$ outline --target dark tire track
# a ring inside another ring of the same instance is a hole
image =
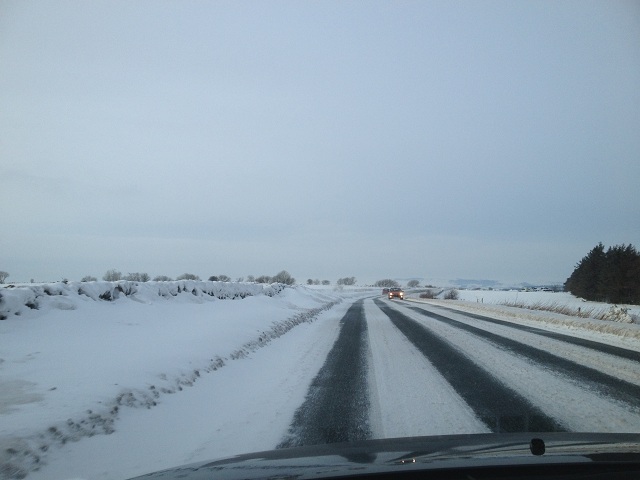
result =
[[[626,403],[636,409],[640,395],[640,386],[621,380],[590,367],[585,366],[538,348],[502,336],[445,316],[416,307],[407,307],[425,316],[462,330],[489,341],[500,348],[508,350],[514,354],[530,360],[540,365],[544,368],[553,370],[592,390],[616,400]],[[456,312],[464,317],[464,313]]]
[[[376,299],[375,303],[389,318],[394,325],[411,341],[418,350],[424,354],[439,372],[491,430],[495,432],[520,432],[525,431],[538,432],[565,431],[555,420],[548,416],[515,391],[505,385],[447,342],[416,321]]]
[[[340,333],[323,366],[312,382],[304,402],[296,412],[287,436],[277,447],[282,448],[362,440],[370,438],[368,386],[367,381],[367,366],[368,351],[367,328],[362,299],[352,305],[340,322]]]

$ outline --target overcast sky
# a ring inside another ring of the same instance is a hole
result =
[[[505,282],[564,282],[576,264],[596,243],[640,245],[640,3],[636,1],[250,1],[60,1],[0,0],[0,269],[10,273],[9,281],[51,281],[103,275],[108,269],[174,277],[182,273],[239,276],[270,274],[286,269],[300,281],[356,276],[361,284],[382,278],[489,279]]]

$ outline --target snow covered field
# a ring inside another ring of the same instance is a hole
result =
[[[282,438],[339,333],[339,321],[356,298],[379,296],[379,289],[315,287],[184,281],[136,284],[131,282],[60,283],[0,289],[0,386],[0,478],[59,479],[68,478],[121,479],[185,463],[274,448]],[[435,375],[432,383],[413,387],[416,401],[402,394],[402,386],[431,367],[417,353],[392,359],[389,353],[405,347],[407,343],[372,304],[365,304],[372,354],[371,382],[378,385],[371,407],[372,429],[384,436],[401,436],[406,434],[477,433],[487,431],[462,401],[454,405],[450,416],[426,417],[416,428],[415,421],[389,416],[390,405],[405,405],[408,410],[429,391],[447,392],[452,389]],[[640,325],[569,317],[560,314],[497,305],[516,296],[523,301],[585,304],[564,293],[460,291],[462,301],[429,301],[440,305],[594,339],[640,352]],[[432,403],[451,407],[455,395],[444,394]]]
[[[579,308],[585,311],[590,311],[596,314],[609,311],[612,305],[582,300],[566,292],[532,291],[517,291],[513,290],[509,291],[495,290],[458,290],[460,300],[475,302],[494,304],[517,303],[532,306],[538,305],[547,306],[565,306],[576,310]],[[629,313],[635,315],[640,316],[640,306],[629,305],[623,307],[628,308]]]

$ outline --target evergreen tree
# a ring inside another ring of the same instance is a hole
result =
[[[599,242],[577,265],[574,271],[565,283],[565,290],[577,296],[588,300],[601,301],[613,303],[629,303],[640,304],[640,255],[633,245],[619,245],[608,248],[606,252],[603,244]]]
[[[601,277],[606,261],[605,249],[604,244],[600,243],[595,247],[579,262],[574,271],[565,284],[565,290],[569,291],[579,297],[587,299],[598,299],[602,293],[602,286]]]
[[[639,301],[637,293],[640,280],[638,273],[638,264],[639,254],[632,245],[620,245],[608,248],[606,256],[606,266],[602,274],[602,282],[606,287],[607,301],[613,303],[632,303]]]

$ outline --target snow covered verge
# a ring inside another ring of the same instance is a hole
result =
[[[19,286],[9,285],[0,290],[0,320],[5,320],[12,315],[19,316],[33,310],[50,309],[75,310],[84,296],[95,301],[114,301],[123,296],[135,301],[150,303],[159,297],[166,298],[176,297],[182,293],[188,293],[200,298],[210,297],[220,299],[240,299],[250,296],[260,295],[275,296],[286,287],[281,284],[231,283],[227,282],[208,282],[184,280],[186,281],[154,282],[143,283],[127,281],[109,282],[62,282]]]
[[[349,297],[363,294],[355,290],[334,291],[330,288],[235,283],[184,281],[142,283],[121,281],[117,282],[61,283],[0,288],[0,411],[0,479],[23,478],[46,462],[47,452],[70,442],[115,431],[123,408],[152,408],[166,395],[177,393],[197,382],[201,377],[257,350],[301,324],[313,322],[318,315]]]
[[[637,320],[640,316],[640,306],[631,305],[621,306],[595,302],[586,302],[566,292],[530,292],[487,290],[458,290],[458,300],[420,299],[415,295],[409,300],[425,302],[466,312],[484,315],[499,319],[565,333],[635,350],[640,350],[640,325]],[[538,309],[546,305],[552,310],[562,311],[567,306],[567,311],[574,310],[588,311],[608,319],[584,318]],[[605,314],[611,311],[611,315]]]

